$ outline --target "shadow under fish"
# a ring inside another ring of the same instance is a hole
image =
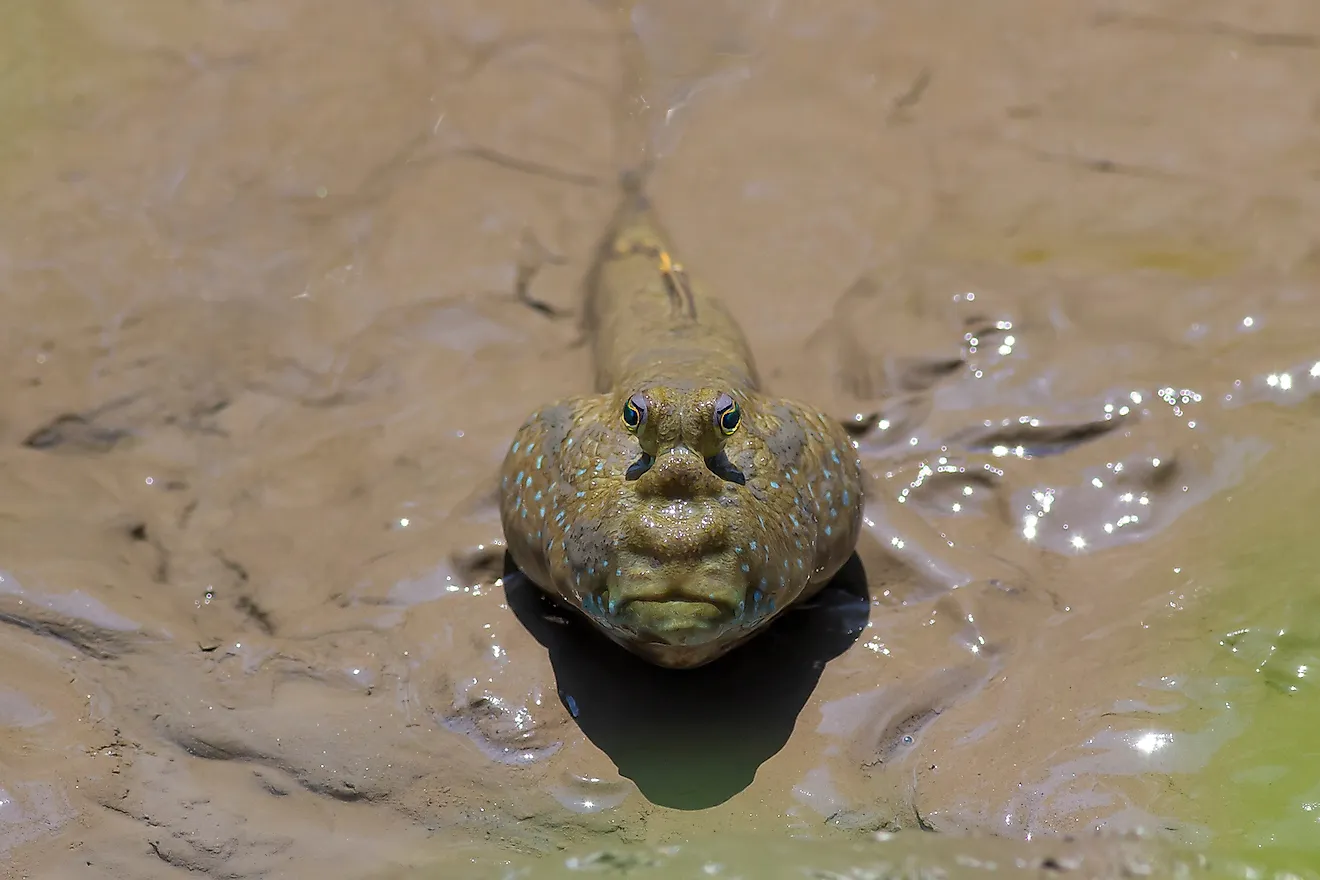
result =
[[[870,607],[865,570],[855,554],[828,586],[810,601],[787,612],[764,631],[727,655],[696,669],[669,669],[651,664],[607,639],[575,612],[564,610],[527,580],[506,555],[504,584],[508,605],[520,622],[549,652],[560,698],[583,732],[654,805],[695,811],[723,803],[750,785],[759,767],[785,745],[826,664],[851,647],[868,623]]]

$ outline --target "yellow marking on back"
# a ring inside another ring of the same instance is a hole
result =
[[[615,240],[613,251],[616,257],[639,255],[650,257],[656,260],[658,270],[665,282],[674,311],[696,321],[695,298],[686,272],[681,264],[674,260],[672,254],[662,246],[634,241],[625,243],[621,240]]]

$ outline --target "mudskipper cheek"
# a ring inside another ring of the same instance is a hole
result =
[[[777,605],[775,598],[768,591],[768,582],[767,578],[760,578],[758,586],[753,587],[739,605],[737,619],[745,626],[753,626],[771,615],[775,612]]]

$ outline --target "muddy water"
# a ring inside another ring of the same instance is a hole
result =
[[[1313,428],[1320,385],[1320,10],[1309,2],[837,3],[642,3],[627,16],[593,3],[200,3],[183,7],[160,0],[15,0],[1,35],[0,248],[0,623],[0,854],[16,877],[556,876],[591,868],[654,876],[895,869],[983,873],[1044,865],[1105,877],[1150,859],[1170,873],[1213,857],[1298,873],[1319,865],[1320,757],[1313,744],[1319,638],[1311,509],[1320,493]],[[619,164],[642,148],[659,158],[654,196],[686,259],[742,320],[770,385],[853,421],[873,486],[859,558],[839,588],[724,662],[690,675],[661,674],[600,643],[505,574],[492,475],[526,412],[591,380],[572,311]],[[621,25],[639,37],[645,75],[622,59]]]

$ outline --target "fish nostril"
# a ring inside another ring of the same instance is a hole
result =
[[[746,479],[745,474],[733,464],[722,449],[718,454],[706,459],[706,464],[709,470],[721,479],[739,485],[745,485]]]
[[[643,452],[637,461],[630,465],[625,473],[625,479],[629,481],[635,481],[649,471],[655,459],[647,453]]]

